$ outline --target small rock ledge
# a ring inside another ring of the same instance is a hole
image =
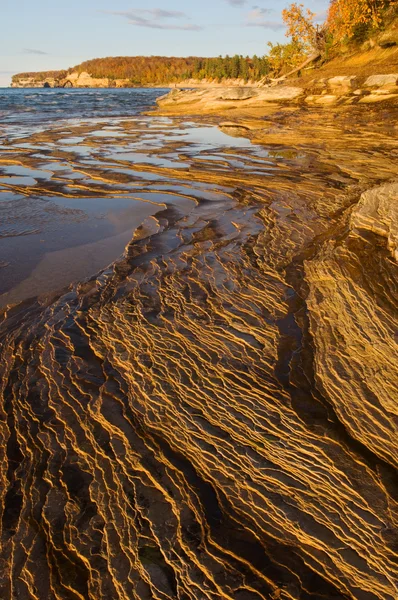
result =
[[[234,108],[240,106],[254,107],[263,105],[265,103],[303,103],[308,105],[323,106],[337,105],[368,104],[383,102],[388,100],[397,101],[398,97],[398,73],[385,75],[372,75],[366,79],[355,76],[339,76],[311,81],[306,88],[297,86],[277,85],[271,85],[260,88],[229,88],[213,88],[185,90],[174,89],[166,95],[159,98],[156,102],[160,108],[171,109],[189,105],[193,106],[201,112],[210,112],[217,109]]]

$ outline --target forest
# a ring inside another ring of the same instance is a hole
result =
[[[228,56],[213,58],[190,57],[184,58],[152,56],[103,58],[85,61],[71,70],[80,72],[87,71],[95,78],[128,79],[132,84],[167,83],[191,79],[222,79],[226,78],[259,79],[269,72],[268,62],[265,56],[261,58],[255,56],[251,58],[237,55],[232,57]]]
[[[55,72],[51,71],[46,71],[38,73],[21,73],[12,78],[15,80],[27,77],[34,77],[42,82],[47,78],[63,79],[72,72],[87,72],[94,78],[107,78],[111,80],[124,80],[133,86],[155,84],[164,84],[193,79],[231,79],[258,80],[269,73],[269,65],[267,57],[245,57],[236,55],[232,57],[227,56],[210,58],[198,57],[172,57],[150,56],[96,58],[84,62],[66,71]]]

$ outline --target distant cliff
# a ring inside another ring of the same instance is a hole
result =
[[[24,88],[37,87],[56,87],[59,81],[67,76],[67,71],[46,71],[44,72],[26,72],[15,75],[12,78],[11,87]]]
[[[65,87],[88,88],[100,88],[123,87],[133,87],[129,81],[125,79],[118,80],[107,78],[98,78],[92,77],[88,72],[81,72],[73,71],[68,73],[62,72],[57,72],[54,74],[43,76],[43,73],[36,73],[28,74],[24,73],[16,75],[12,78],[11,88],[41,88],[45,87],[56,88]]]
[[[94,59],[84,62],[79,65],[68,70],[21,73],[13,76],[11,87],[23,88],[30,87],[96,87],[101,88],[124,87],[153,87],[186,83],[233,81],[238,80],[242,83],[259,81],[269,73],[268,59],[255,56],[251,58],[236,55],[232,57],[205,58],[197,57],[121,57]]]

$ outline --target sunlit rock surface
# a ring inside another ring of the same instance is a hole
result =
[[[396,185],[388,182],[397,175],[396,114],[355,112],[348,114],[310,111],[272,118],[271,144],[257,154],[244,149],[204,148],[199,151],[186,142],[184,152],[165,136],[165,152],[177,151],[186,168],[147,163],[146,172],[168,179],[169,190],[189,195],[186,185],[202,187],[188,213],[169,206],[147,218],[137,231],[123,259],[94,278],[50,298],[28,301],[4,311],[0,327],[1,451],[1,535],[0,594],[1,599],[43,599],[316,600],[394,600],[398,597],[397,340]],[[116,185],[98,157],[90,166],[90,177],[100,185]],[[80,155],[71,153],[67,158],[77,169]],[[113,161],[120,169],[128,161],[121,156]],[[223,186],[223,199],[214,194],[214,186]],[[150,184],[161,190],[165,179]]]
[[[388,239],[388,247],[396,261],[398,261],[398,182],[378,188],[375,188],[363,194],[360,201],[352,214],[350,226],[355,233],[362,236],[368,232],[372,232]]]

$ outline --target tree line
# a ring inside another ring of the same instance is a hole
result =
[[[86,71],[96,78],[122,79],[131,81],[131,83],[144,85],[151,84],[170,83],[192,79],[212,79],[221,80],[226,78],[250,80],[257,80],[269,73],[269,66],[266,57],[245,57],[237,55],[231,57],[227,56],[222,56],[210,58],[196,57],[183,58],[177,57],[123,57],[92,59],[74,67],[73,71],[82,72]]]

